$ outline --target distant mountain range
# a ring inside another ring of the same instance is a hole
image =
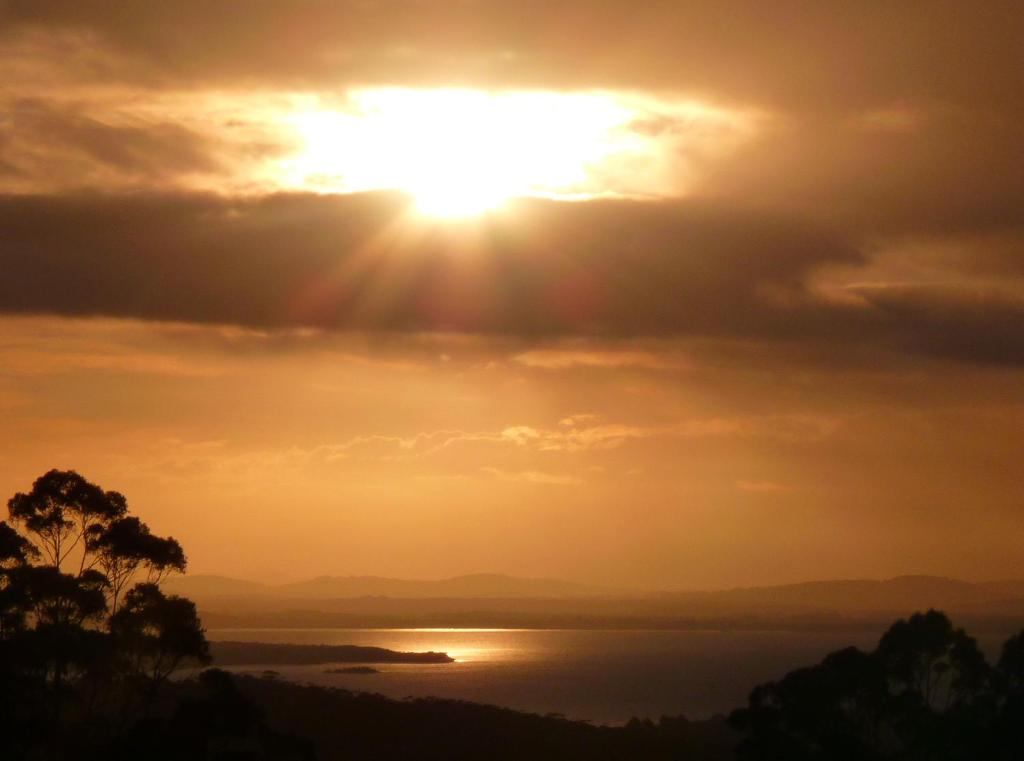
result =
[[[431,581],[394,579],[368,576],[340,577],[326,576],[296,583],[270,585],[224,577],[199,575],[168,579],[164,589],[196,600],[208,627],[393,627],[680,628],[808,628],[874,624],[930,608],[942,609],[959,621],[1003,629],[1024,627],[1024,580],[978,583],[933,576],[905,576],[884,580],[843,580],[721,590],[647,593],[617,590],[553,579],[520,578],[499,574],[476,574]]]
[[[725,610],[744,609],[751,611],[782,608],[815,610],[826,609],[848,612],[896,611],[911,608],[983,608],[989,606],[1024,602],[1024,580],[977,583],[937,576],[913,575],[881,580],[852,580],[818,581],[776,586],[741,588],[720,591],[664,593],[663,597],[683,603],[700,604],[704,607],[719,607]]]
[[[163,585],[168,591],[198,599],[214,597],[250,597],[257,596],[309,600],[381,597],[408,599],[453,598],[583,598],[612,594],[611,590],[555,579],[514,577],[501,574],[471,574],[436,580],[409,580],[372,576],[321,576],[309,580],[279,585],[270,585],[213,575],[193,575],[168,579]]]

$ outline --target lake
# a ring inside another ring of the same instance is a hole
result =
[[[882,632],[698,631],[451,629],[306,629],[300,630],[214,629],[207,632],[209,639],[298,644],[346,644],[375,646],[402,651],[444,651],[456,659],[455,663],[423,665],[378,665],[378,674],[325,674],[325,666],[266,666],[295,681],[380,693],[391,697],[430,696],[468,700],[539,713],[557,713],[598,723],[621,723],[634,716],[656,718],[664,714],[703,718],[743,705],[752,686],[778,677],[795,668],[819,661],[826,653],[851,645],[872,649]],[[978,637],[989,658],[998,652],[1002,637]],[[255,672],[263,667],[253,666],[234,669]]]

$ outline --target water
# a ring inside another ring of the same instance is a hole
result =
[[[817,662],[827,653],[851,645],[873,649],[881,632],[677,631],[399,629],[361,630],[333,629],[295,630],[209,630],[209,639],[275,643],[372,645],[400,651],[444,651],[456,659],[456,663],[420,665],[376,665],[382,674],[324,674],[325,666],[266,666],[295,681],[380,693],[391,697],[432,696],[469,700],[539,713],[556,713],[600,723],[621,723],[634,716],[656,718],[666,714],[703,718],[741,706],[754,685],[779,677],[792,669]],[[990,656],[997,650],[999,638],[981,638],[981,644]],[[261,665],[236,669],[242,671],[258,671]]]

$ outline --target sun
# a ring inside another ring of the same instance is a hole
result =
[[[687,193],[693,168],[731,149],[754,133],[755,116],[688,100],[663,100],[637,94],[596,91],[491,91],[462,88],[372,88],[351,90],[330,100],[312,95],[294,103],[282,118],[297,149],[275,165],[271,181],[283,188],[324,193],[344,193],[394,189],[410,195],[419,214],[442,218],[468,217],[502,207],[510,198],[525,197],[578,200],[603,196],[661,198]]]
[[[596,94],[535,93],[493,93],[463,89],[416,90],[387,88],[350,92],[344,109],[306,112],[293,117],[292,121],[303,142],[303,151],[286,166],[296,185],[326,192],[396,189],[411,195],[420,214],[446,218],[468,216],[499,208],[512,197],[537,195],[578,194],[589,186],[592,171],[612,152],[622,149],[614,134],[632,119],[631,111],[610,98]]]
[[[475,186],[466,186],[456,182],[449,185],[441,184],[412,191],[416,210],[423,215],[444,218],[454,218],[478,215],[487,211],[498,209],[516,194],[505,190]]]
[[[528,109],[513,114],[492,96],[461,90],[424,95],[392,94],[379,103],[379,114],[400,115],[401,123],[415,126],[411,134],[394,136],[392,143],[404,146],[397,162],[386,168],[395,186],[411,195],[419,212],[430,216],[453,217],[467,216],[498,208],[513,196],[529,194],[544,176],[527,158],[542,149],[541,136],[516,127],[509,121],[527,119]]]

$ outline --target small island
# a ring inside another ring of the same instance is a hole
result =
[[[210,642],[210,652],[214,663],[219,666],[347,664],[441,664],[454,662],[454,658],[443,652],[403,652],[377,647],[346,645],[308,645],[226,641]]]

